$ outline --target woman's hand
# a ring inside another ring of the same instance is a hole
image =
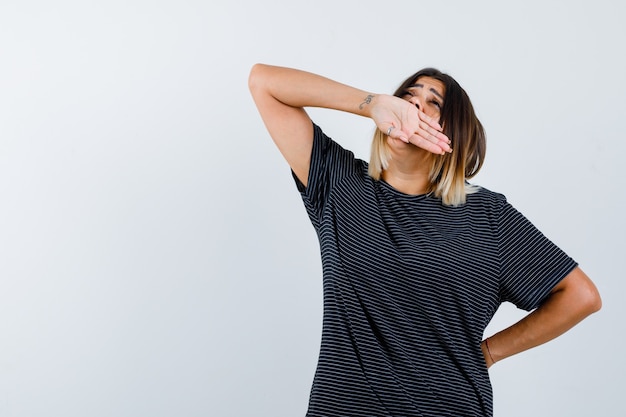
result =
[[[372,101],[372,108],[369,115],[375,122],[378,128],[390,137],[409,143],[436,154],[444,154],[452,151],[449,138],[442,131],[442,127],[433,119],[407,101],[391,95],[377,95]]]

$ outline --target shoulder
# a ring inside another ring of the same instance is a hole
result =
[[[313,125],[314,131],[314,142],[312,156],[312,160],[321,160],[326,161],[326,167],[336,173],[340,177],[347,175],[361,175],[367,172],[367,162],[356,157],[353,152],[345,148],[324,132],[322,128],[314,123]]]
[[[485,208],[490,207],[494,209],[501,209],[504,205],[508,204],[506,196],[504,194],[496,192],[481,186],[472,184],[470,186],[473,192],[468,193],[466,205],[473,207],[483,207]]]
[[[308,181],[306,185],[298,184],[299,192],[304,192],[305,188],[308,189],[307,194],[311,198],[319,199],[323,195],[325,200],[332,194],[338,191],[348,182],[347,179],[361,179],[367,175],[367,163],[355,157],[354,153],[344,148],[323,131],[321,127],[313,123],[313,134],[314,138],[310,160]]]

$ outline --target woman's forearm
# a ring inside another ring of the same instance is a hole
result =
[[[537,309],[515,324],[495,334],[484,341],[482,346],[488,366],[503,359],[547,342],[561,335],[588,316],[601,308],[601,299],[595,286],[582,270],[576,268],[556,286],[546,301]]]
[[[313,107],[319,107],[343,111],[363,116],[370,117],[370,104],[377,95],[338,82],[319,75],[300,70],[261,64],[256,64],[252,69],[249,82],[251,90],[258,88],[263,88],[276,99],[285,104],[296,108]]]

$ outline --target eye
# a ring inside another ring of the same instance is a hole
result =
[[[441,110],[441,106],[442,107],[440,103],[436,100],[431,100],[431,103],[436,106],[439,110]]]

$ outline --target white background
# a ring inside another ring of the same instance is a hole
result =
[[[604,309],[556,341],[497,364],[492,370],[496,416],[624,416],[625,359],[624,354],[625,285],[623,273],[625,222],[624,127],[626,6],[620,1],[328,1],[271,0],[267,1],[5,1],[0,2],[0,417],[201,416],[304,416],[317,357],[321,325],[321,273],[317,241],[287,167],[262,126],[246,87],[249,69],[256,61],[303,68],[373,92],[392,92],[403,79],[424,66],[435,66],[455,77],[468,92],[488,133],[488,156],[483,170],[474,182],[503,193],[549,237],[570,254],[595,281],[603,297]],[[361,157],[368,158],[372,123],[355,116],[319,110],[310,112],[327,133]],[[488,334],[523,316],[513,307],[502,306]]]

